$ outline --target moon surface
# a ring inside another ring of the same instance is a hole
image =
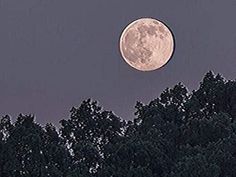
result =
[[[129,24],[124,30],[120,38],[120,51],[122,56],[127,63],[131,66],[138,70],[143,71],[151,71],[160,68],[166,64],[170,59],[174,51],[174,39],[173,35],[169,29],[164,23],[152,18],[141,18]]]

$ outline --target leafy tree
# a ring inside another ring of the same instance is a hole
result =
[[[9,138],[10,134],[10,132],[13,126],[11,120],[10,116],[6,115],[0,119],[0,177],[4,177],[7,176],[7,171],[6,167],[8,163],[9,165],[11,162],[9,158],[11,154],[11,152],[8,145],[7,144],[7,139]]]
[[[62,120],[61,123],[62,126],[60,131],[62,135],[66,140],[66,144],[68,144],[73,155],[73,163],[77,164],[76,169],[87,176],[95,174],[103,165],[103,162],[105,158],[109,157],[110,153],[109,152],[110,146],[118,141],[122,135],[122,130],[123,124],[119,118],[109,111],[103,111],[96,101],[88,100],[83,101],[79,108],[72,107],[71,114],[69,120]]]
[[[80,106],[71,109],[69,118],[60,121],[61,126],[58,130],[51,124],[41,125],[35,122],[34,116],[20,114],[14,123],[9,116],[5,116],[0,119],[0,177],[96,177],[211,177],[236,177],[236,81],[226,80],[220,74],[215,75],[210,71],[204,77],[198,89],[191,92],[180,82],[172,88],[165,89],[159,97],[146,104],[137,101],[134,120],[125,121],[121,119],[112,112],[104,110],[97,102],[90,99],[83,101]]]
[[[34,117],[30,115],[19,115],[16,122],[13,124],[10,123],[10,119],[7,117],[3,119],[4,124],[4,128],[6,139],[5,146],[7,149],[7,160],[4,165],[3,169],[6,176],[13,177],[32,177],[30,176],[37,177],[46,176],[57,177],[61,177],[65,176],[67,171],[69,154],[66,150],[64,146],[60,145],[59,140],[60,142],[59,136],[55,129],[52,125],[47,125],[45,130],[38,124],[34,122]]]

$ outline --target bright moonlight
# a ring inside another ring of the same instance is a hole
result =
[[[158,69],[165,65],[170,59],[174,51],[174,37],[169,29],[164,23],[152,18],[141,18],[129,24],[124,30],[121,36],[120,41],[120,48],[121,54],[125,61],[131,66],[138,70],[145,71],[149,71]]]

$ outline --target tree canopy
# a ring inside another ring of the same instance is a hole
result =
[[[70,110],[70,116],[60,121],[60,127],[56,127],[49,123],[44,126],[37,123],[34,116],[21,114],[14,120],[8,114],[0,119],[0,177],[236,177],[236,81],[224,79],[220,74],[216,75],[212,72],[207,72],[202,80],[198,89],[191,92],[180,82],[172,88],[166,88],[158,97],[146,104],[140,102],[136,103],[133,120],[128,121],[117,116],[111,111],[104,110],[97,102],[91,99],[84,100],[81,105]]]

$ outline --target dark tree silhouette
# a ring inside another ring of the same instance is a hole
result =
[[[66,139],[66,143],[69,147],[70,151],[73,155],[73,163],[78,165],[74,169],[77,173],[81,173],[87,176],[91,176],[95,174],[100,171],[102,167],[106,165],[105,163],[105,159],[110,157],[110,149],[112,149],[114,144],[120,141],[123,133],[122,132],[123,122],[116,116],[112,112],[108,111],[103,111],[101,107],[99,107],[96,101],[92,101],[89,99],[82,102],[79,108],[72,108],[70,118],[67,120],[62,120],[61,123],[62,126],[60,130],[63,138]]]
[[[61,120],[59,129],[50,124],[43,126],[36,123],[34,116],[20,114],[14,123],[9,116],[5,116],[0,119],[0,177],[123,177],[236,177],[236,81],[224,79],[220,74],[215,75],[210,71],[203,78],[198,89],[191,92],[180,82],[172,88],[165,89],[159,97],[146,104],[137,101],[134,120],[124,121],[110,111],[103,110],[96,101],[89,99],[82,102],[80,106],[71,109],[69,118]]]

